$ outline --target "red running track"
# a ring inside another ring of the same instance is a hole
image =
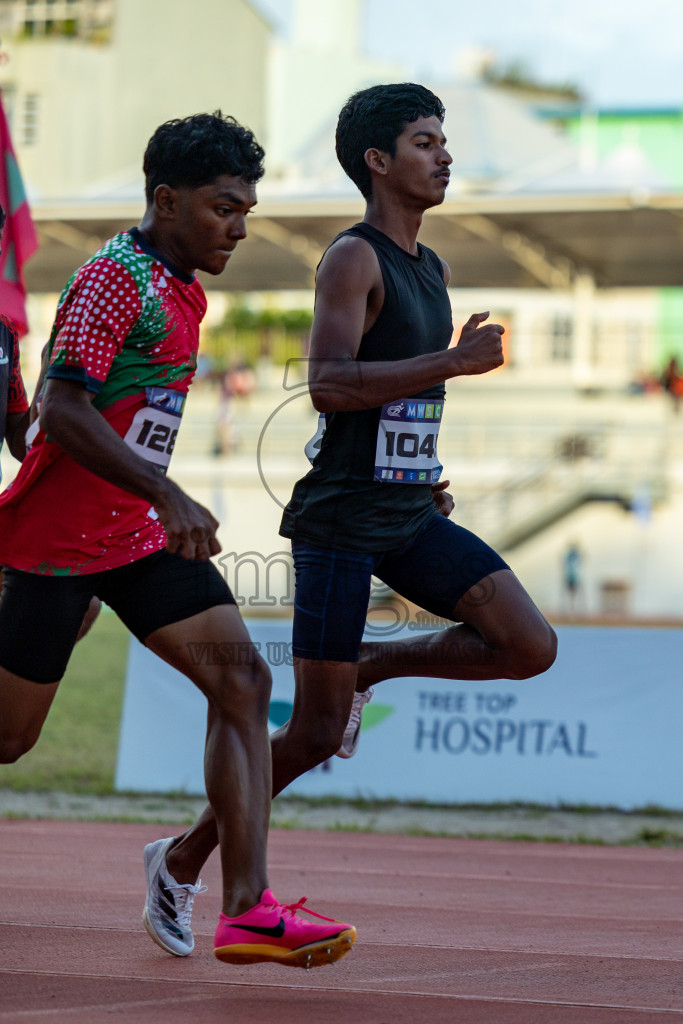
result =
[[[354,951],[336,966],[305,971],[271,965],[233,967],[219,963],[212,955],[212,939],[219,906],[219,867],[215,855],[203,875],[210,891],[197,899],[193,924],[197,940],[194,955],[181,959],[167,955],[149,940],[139,920],[144,899],[143,844],[175,831],[148,825],[6,820],[0,822],[0,1024],[127,1022],[131,1024],[233,1024],[526,1024],[656,1024],[683,1018],[683,855],[682,851],[275,830],[270,839],[270,881],[278,897],[289,903],[306,894],[313,909],[355,923],[359,933]]]

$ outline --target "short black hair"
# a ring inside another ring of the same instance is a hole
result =
[[[144,156],[145,191],[147,202],[152,203],[155,190],[162,183],[174,188],[199,188],[209,184],[222,175],[239,177],[252,184],[260,180],[264,172],[263,161],[265,153],[250,130],[241,125],[232,117],[218,110],[211,114],[206,113],[167,121],[156,130],[149,141]]]
[[[436,116],[442,123],[445,116],[445,109],[440,99],[424,86],[412,83],[376,85],[360,91],[350,97],[340,112],[336,133],[336,153],[342,168],[353,181],[367,200],[372,194],[372,177],[363,157],[369,148],[376,148],[393,156],[396,152],[396,141],[407,125],[420,118]]]

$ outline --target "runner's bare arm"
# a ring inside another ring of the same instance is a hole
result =
[[[41,370],[30,406],[26,412],[13,414],[8,414],[6,425],[6,440],[11,453],[19,462],[24,460],[26,453],[26,432],[32,423],[39,417],[39,400],[48,363],[47,352],[47,346],[43,348]]]
[[[41,395],[44,387],[46,373],[49,365],[50,359],[49,345],[47,343],[43,348],[41,354],[41,367],[38,379],[36,383],[29,410],[29,424],[32,424],[39,417]]]
[[[462,329],[457,345],[444,351],[396,361],[356,363],[356,358],[363,335],[374,322],[380,310],[383,287],[378,261],[371,247],[361,239],[343,238],[325,253],[317,275],[315,312],[311,340],[309,371],[309,383],[313,404],[318,411],[325,412],[377,407],[407,394],[415,393],[455,376],[485,373],[502,364],[502,325],[485,323],[489,313],[473,314]],[[444,281],[448,271],[444,264]]]
[[[26,453],[25,433],[29,425],[29,411],[22,413],[8,413],[6,421],[5,437],[11,454],[19,461],[23,461]]]
[[[21,409],[20,405],[27,405],[27,398],[21,372],[19,347],[14,338],[15,358],[13,368],[12,377],[9,383],[9,391],[8,398],[12,404],[8,408],[5,425],[5,438],[11,454],[20,462],[26,457],[26,432],[30,424],[30,409]]]
[[[40,409],[40,426],[73,460],[103,479],[147,501],[155,508],[168,536],[167,549],[188,558],[206,559],[221,550],[216,535],[218,523],[209,511],[194,501],[156,468],[134,453],[92,405],[94,394],[79,383],[56,379],[48,379]]]

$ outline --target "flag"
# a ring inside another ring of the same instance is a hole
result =
[[[2,236],[0,259],[0,312],[16,323],[19,336],[26,334],[28,329],[25,305],[26,293],[23,278],[23,268],[25,263],[38,248],[38,241],[28,205],[19,169],[14,152],[3,106],[0,100],[0,201],[6,213],[6,221]]]

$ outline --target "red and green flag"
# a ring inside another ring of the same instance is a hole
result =
[[[20,337],[27,333],[26,296],[23,275],[24,264],[38,248],[38,239],[31,216],[21,176],[13,148],[4,108],[0,101],[0,201],[6,213],[6,221],[2,237],[2,250],[0,254],[0,313],[14,321]]]

